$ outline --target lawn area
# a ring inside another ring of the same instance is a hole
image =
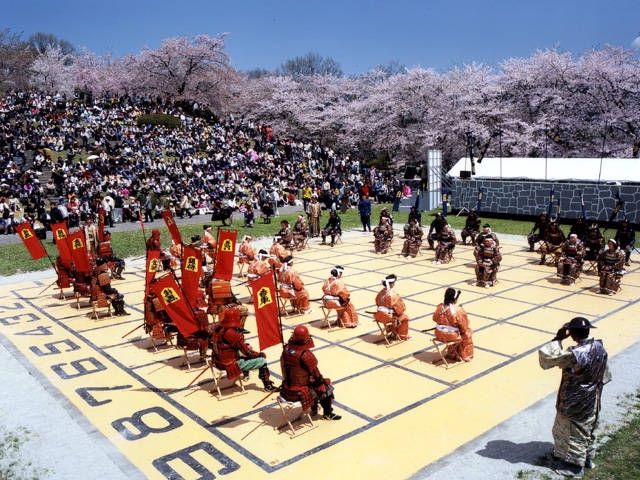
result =
[[[10,276],[16,274],[43,270],[51,268],[58,254],[57,247],[49,240],[43,243],[50,257],[36,261],[32,260],[24,245],[20,242],[0,246],[0,254],[4,261],[0,263],[0,276]],[[164,222],[156,220],[152,225],[147,225],[144,234],[141,228],[129,231],[112,230],[112,244],[115,254],[122,258],[138,257],[145,254],[145,239],[150,235],[151,229],[160,229],[164,247],[168,245],[170,236]],[[241,220],[234,220],[234,228],[238,228],[240,237],[245,233],[250,232],[255,239],[262,237],[272,237],[280,228],[279,220],[287,219],[292,226],[297,219],[298,213],[289,213],[280,216],[269,224],[264,224],[258,217],[253,228],[243,228]],[[527,235],[532,227],[531,222],[515,220],[485,218],[481,216],[483,222],[489,222],[493,231],[498,234]],[[202,234],[202,224],[207,221],[204,217],[200,217],[191,224],[179,226],[183,238],[187,243],[193,234]],[[341,215],[343,231],[361,227],[360,219],[356,209],[351,209]],[[467,217],[463,215],[457,216],[449,214],[447,219],[455,230],[462,229]],[[373,225],[377,224],[381,211],[384,207],[391,209],[392,204],[374,204],[372,210],[371,220]],[[437,210],[429,212],[422,212],[422,223],[425,235],[428,233],[429,226]],[[394,221],[395,225],[403,225],[407,222],[408,212],[393,212]],[[321,227],[327,216],[324,211]]]

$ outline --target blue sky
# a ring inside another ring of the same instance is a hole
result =
[[[577,56],[590,49],[609,45],[640,49],[640,0],[430,0],[356,1],[252,0],[154,0],[85,0],[7,1],[2,9],[0,27],[22,35],[25,40],[34,32],[50,33],[101,55],[110,53],[118,57],[131,53],[136,55],[143,47],[158,48],[165,38],[205,33],[213,36],[227,32],[227,51],[235,68],[242,71],[257,68],[274,69],[287,60],[311,52],[335,59],[346,74],[358,74],[394,60],[408,67],[421,66],[443,72],[455,66],[475,62],[496,66],[506,58],[531,56],[536,50],[556,47],[562,52],[570,52]]]

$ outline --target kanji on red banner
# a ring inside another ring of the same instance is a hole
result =
[[[170,210],[167,209],[162,212],[162,216],[167,226],[172,239],[174,244],[178,245],[182,244],[181,234],[178,228],[172,215]]]
[[[66,266],[70,268],[72,264],[72,256],[71,252],[70,247],[67,241],[68,233],[66,222],[59,222],[51,225],[51,229],[53,234],[53,238],[57,247],[62,263]]]
[[[233,275],[234,262],[235,258],[235,249],[238,230],[219,229],[218,245],[216,253],[216,263],[214,275],[214,278],[230,281]]]
[[[147,250],[146,266],[145,285],[145,299],[148,294],[151,281],[154,279],[157,272],[160,268],[161,264],[160,263],[159,256],[161,252],[160,250]]]
[[[274,279],[272,273],[267,273],[252,282],[253,300],[257,326],[260,351],[279,343],[283,343],[281,327],[279,323],[278,306]]]
[[[187,302],[183,290],[178,284],[173,275],[165,275],[151,283],[150,288],[156,295],[164,307],[166,312],[181,333],[185,338],[190,336],[200,329],[192,309]]]
[[[183,289],[188,301],[191,306],[197,306],[196,302],[200,295],[199,287],[200,279],[202,275],[202,252],[194,247],[185,245],[183,248],[182,271],[182,276],[181,281]]]
[[[24,222],[15,226],[15,229],[32,257],[33,260],[37,260],[46,256],[47,253],[44,247],[36,235],[32,227],[28,222]]]
[[[77,271],[83,273],[91,273],[92,269],[88,258],[84,232],[80,230],[68,234],[67,241],[70,248],[72,257]]]

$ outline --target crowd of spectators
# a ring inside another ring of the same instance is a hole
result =
[[[31,92],[17,92],[0,98],[0,211],[4,233],[11,233],[10,213],[47,227],[50,221],[65,217],[73,227],[88,215],[95,215],[100,205],[122,214],[121,221],[137,221],[139,211],[148,222],[155,220],[164,208],[173,208],[178,216],[210,213],[218,208],[260,211],[263,218],[278,214],[278,206],[303,202],[305,207],[313,194],[328,209],[343,210],[356,207],[360,196],[367,193],[376,202],[391,202],[402,185],[392,172],[377,171],[375,167],[364,165],[354,154],[343,154],[310,142],[281,138],[267,126],[258,126],[244,118],[237,120],[231,115],[224,120],[215,119],[196,103],[164,103],[127,97],[75,98]],[[177,128],[137,123],[140,114],[171,114],[181,120]],[[46,169],[51,169],[51,178],[43,184],[39,180]]]

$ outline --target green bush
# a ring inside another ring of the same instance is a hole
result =
[[[155,126],[160,125],[172,129],[180,127],[180,119],[174,116],[165,114],[146,114],[138,117],[137,122],[137,126],[150,125]]]

